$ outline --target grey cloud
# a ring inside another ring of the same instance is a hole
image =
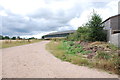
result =
[[[37,26],[41,25],[44,26],[39,29],[43,30],[47,30],[52,31],[58,30],[58,28],[65,26],[70,26],[68,23],[68,22],[82,12],[82,10],[80,10],[80,6],[79,9],[77,8],[78,6],[76,8],[76,6],[71,9],[67,10],[66,11],[62,9],[54,12],[54,11],[51,10],[47,8],[48,9],[43,9],[45,8],[37,10],[35,13],[27,15],[33,19],[37,19],[35,20],[39,19],[37,20],[42,19],[44,19],[46,23],[44,23],[41,21],[37,24],[40,24]]]
[[[4,11],[8,14],[8,16],[4,16],[2,17],[2,21],[3,31],[2,29],[3,35],[11,35],[9,36],[16,35],[24,35],[28,34],[31,35],[35,33],[33,32],[38,32],[38,33],[42,32],[57,31],[60,29],[61,30],[73,29],[68,23],[70,20],[76,17],[79,17],[81,13],[84,10],[82,9],[80,4],[75,4],[73,7],[73,8],[66,10],[62,9],[55,11],[51,10],[48,8],[41,8],[36,11],[33,13],[29,14],[25,16],[21,16],[21,15],[14,14],[8,10],[3,9],[5,10]],[[49,2],[46,3],[51,3],[48,0],[45,0]],[[0,6],[0,11],[1,9],[3,10],[2,6],[1,8]],[[65,28],[64,27],[64,26],[70,26]],[[29,19],[25,19],[26,16]],[[56,0],[52,0],[54,1]],[[93,6],[92,4],[91,6]]]
[[[68,26],[67,22],[69,22],[73,17],[74,19],[74,16],[68,12],[65,12],[61,10],[59,11],[55,14],[54,15],[51,11],[47,10],[42,10],[42,13],[39,12],[32,16],[27,16],[31,19],[27,20],[25,20],[23,16],[18,15],[14,15],[10,13],[10,15],[8,16],[3,16],[2,19],[3,17],[2,22],[3,28],[2,32],[3,30],[3,35],[20,35],[33,34],[31,33],[35,31],[42,32],[54,31],[59,30],[57,29],[64,26]],[[44,22],[43,20],[44,18]]]
[[[33,34],[32,33],[32,32],[37,31],[53,31],[57,30],[58,27],[63,26],[64,26],[64,24],[58,23],[59,22],[53,20],[49,21],[50,20],[46,21],[48,20],[43,21],[39,19],[34,19],[32,18],[28,20],[25,20],[24,17],[18,16],[3,16],[2,19],[3,17],[2,22],[3,29],[2,32],[3,30],[3,35],[5,35],[9,33],[9,35],[16,35],[14,34],[19,35]]]
[[[34,32],[41,32],[56,31],[61,27],[65,26],[69,26],[68,22],[75,17],[76,17],[77,14],[80,14],[81,10],[80,12],[80,6],[79,9],[77,7],[79,6],[74,6],[72,9],[66,10],[61,9],[56,11],[53,11],[48,8],[41,8],[39,9],[33,13],[29,14],[25,16],[17,15],[18,14],[13,14],[11,11],[7,10],[4,9],[4,11],[9,15],[7,16],[3,16],[2,19],[3,17],[2,21],[3,31],[2,29],[3,35],[9,34],[7,35],[16,35],[14,34],[18,35],[31,34]],[[23,17],[28,17],[29,19],[27,20]]]
[[[48,8],[44,8],[38,9],[35,13],[27,15],[30,17],[35,18],[44,18],[48,20],[67,20],[68,21],[76,16],[76,15],[81,13],[82,11],[83,10],[79,7],[80,8],[76,8],[79,6],[76,6],[71,9],[67,10],[65,10],[61,9],[56,11],[53,11]]]
[[[105,7],[108,2],[95,2],[91,3],[91,6],[93,6],[97,8],[101,8]]]

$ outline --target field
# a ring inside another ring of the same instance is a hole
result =
[[[32,39],[34,40],[0,40],[0,48],[5,48],[17,46],[28,44],[38,42],[42,40],[38,40]]]

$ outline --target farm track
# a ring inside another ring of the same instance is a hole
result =
[[[60,60],[55,57],[45,49],[45,45],[50,42],[48,41],[41,41],[41,42],[29,44],[20,46],[14,47],[3,49],[2,50],[2,77],[5,78],[118,78],[118,76],[116,75],[106,73],[108,72],[99,71],[95,69],[91,69],[87,67],[74,65],[70,63],[66,62]]]

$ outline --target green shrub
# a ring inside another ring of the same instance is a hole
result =
[[[83,51],[83,47],[78,47],[80,48],[76,48],[76,53],[79,53]]]
[[[68,41],[67,44],[71,46],[75,45],[74,44],[74,42],[72,41]]]
[[[97,54],[96,58],[100,59],[104,59],[107,60],[111,58],[112,58],[111,54],[103,51],[98,51]]]
[[[85,55],[91,53],[91,51],[82,51],[81,54]]]

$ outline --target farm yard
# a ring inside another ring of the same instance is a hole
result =
[[[73,32],[69,31],[67,31],[67,35],[66,37],[60,36],[66,34],[66,30],[65,32],[57,32],[53,34],[49,34],[42,37],[44,38],[40,40],[38,39],[20,39],[19,37],[19,40],[15,39],[16,40],[10,40],[15,38],[13,38],[6,40],[1,40],[0,42],[2,50],[2,77],[5,78],[9,77],[14,78],[12,77],[19,78],[35,78],[39,77],[44,78],[91,78],[117,78],[120,74],[120,48],[112,44],[108,43],[107,44],[106,33],[101,26],[102,21],[99,15],[95,13],[94,12],[91,19],[92,20],[87,23]],[[94,24],[99,24],[97,25]],[[46,40],[43,39],[48,39]]]
[[[106,80],[118,80],[120,77],[120,0],[113,1],[113,0],[103,2],[84,0],[85,1],[75,0],[39,0],[14,0],[14,2],[7,0],[0,0],[0,16],[2,16],[1,22],[0,45],[0,79],[2,78],[6,80],[6,78],[18,79],[31,78],[35,79],[44,78],[53,78],[57,79],[62,78],[77,78],[94,78],[96,79],[103,78]]]
[[[2,49],[3,52],[2,57],[2,77],[5,78],[118,78],[118,75],[112,74],[106,73],[108,72],[101,71],[83,66],[74,65],[70,63],[63,61],[60,60],[55,57],[49,52],[46,50],[47,44],[51,44],[51,42],[49,41],[40,41],[42,42],[35,43],[24,45],[14,47],[6,48]],[[60,55],[64,54],[59,50],[57,52],[62,54],[58,54]],[[76,60],[79,58],[75,56],[73,59]],[[54,46],[56,47],[56,44],[59,44],[55,42]],[[53,45],[52,46],[49,48],[53,48]],[[51,50],[54,51],[53,49]]]

